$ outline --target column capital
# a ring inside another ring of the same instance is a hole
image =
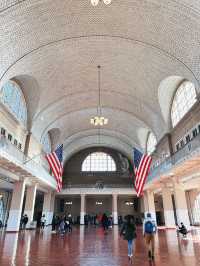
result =
[[[145,191],[144,194],[146,194],[148,196],[150,194],[154,194],[154,190],[153,189],[149,189]]]
[[[184,190],[185,190],[184,185],[177,177],[176,179],[174,179],[172,180],[173,188],[176,189],[178,187]]]

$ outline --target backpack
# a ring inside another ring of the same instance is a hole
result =
[[[151,221],[147,221],[145,224],[145,233],[153,234],[152,233],[154,232],[154,226],[152,222]]]

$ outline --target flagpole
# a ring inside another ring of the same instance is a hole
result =
[[[41,153],[34,155],[34,156],[27,160],[24,160],[23,164],[25,164],[33,160],[39,156],[44,154],[42,153]]]

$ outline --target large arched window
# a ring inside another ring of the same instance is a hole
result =
[[[193,83],[192,83],[188,81],[184,81],[178,88],[175,94],[172,105],[171,112],[171,117],[172,125],[174,128],[177,124],[190,109],[196,101],[196,91]]]
[[[41,140],[41,143],[43,147],[43,151],[46,153],[51,153],[51,142],[50,138],[49,133],[48,133],[44,135]]]
[[[150,154],[155,150],[157,142],[156,138],[153,133],[150,132],[148,136],[147,143],[147,153]]]
[[[93,172],[98,172],[103,171],[101,172],[112,171],[116,171],[116,165],[112,157],[106,153],[102,152],[95,152],[93,153],[92,153],[86,157],[82,164],[82,171]]]
[[[4,85],[0,90],[0,100],[9,110],[15,117],[15,118],[25,126],[26,126],[27,120],[27,112],[26,103],[24,97],[20,88],[17,83],[11,80],[10,80],[4,84]]]

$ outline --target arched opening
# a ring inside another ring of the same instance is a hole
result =
[[[147,139],[147,147],[146,145],[147,149],[147,153],[150,154],[151,154],[155,151],[157,142],[155,135],[151,132],[150,132]]]
[[[0,100],[1,102],[18,121],[25,127],[26,127],[27,123],[27,108],[24,96],[20,87],[15,81],[11,80],[10,80],[6,82],[0,90]]]
[[[41,141],[42,147],[44,152],[46,153],[50,153],[52,149],[51,148],[51,141],[49,133],[47,133],[42,137]]]
[[[114,159],[108,154],[104,152],[95,152],[90,154],[85,158],[85,159],[82,164],[82,169],[81,167],[82,172],[107,172],[116,171],[116,165]]]
[[[181,84],[177,89],[172,102],[171,111],[171,118],[172,126],[175,127],[178,123],[191,108],[194,104],[196,101],[196,92],[195,87],[193,83],[188,81],[185,81],[181,83]]]

